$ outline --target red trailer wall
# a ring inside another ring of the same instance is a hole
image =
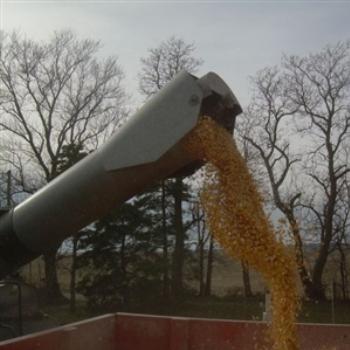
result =
[[[43,332],[0,343],[0,350],[93,350],[97,349],[102,350],[209,350],[257,350],[256,344],[261,344],[264,338],[265,324],[260,322],[214,320],[129,314],[121,314],[107,315]],[[328,325],[300,324],[298,330],[302,350],[350,350],[350,325]]]

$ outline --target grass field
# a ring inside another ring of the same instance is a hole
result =
[[[243,291],[242,272],[240,264],[233,260],[224,256],[221,252],[217,251],[213,266],[212,283],[212,291],[213,295],[222,297],[228,295],[241,295]],[[44,263],[41,257],[22,268],[22,274],[28,283],[39,287],[44,285]],[[58,277],[61,288],[64,293],[68,293],[69,290],[70,274],[69,270],[71,262],[71,258],[69,257],[63,257],[58,260]],[[251,271],[251,282],[252,288],[255,293],[263,293],[265,289],[263,282],[256,271]],[[188,276],[186,282],[188,286],[195,290],[198,289],[198,281]]]
[[[122,312],[141,313],[163,315],[170,315],[184,317],[193,317],[223,319],[246,320],[262,320],[262,316],[264,309],[264,300],[260,297],[248,298],[240,297],[223,298],[213,297],[206,298],[189,298],[182,302],[164,303],[155,300],[154,303],[138,305],[134,305],[116,310],[108,310],[111,312]],[[316,304],[311,302],[304,303],[298,318],[298,322],[305,323],[327,323],[350,324],[350,303],[337,301],[334,307],[334,315],[332,315],[332,306],[330,302],[325,302]],[[59,324],[66,324],[98,315],[98,312],[91,312],[81,302],[75,314],[70,314],[68,305],[54,306],[44,306],[42,312]]]
[[[240,263],[226,256],[220,251],[215,251],[215,257],[213,266],[212,283],[212,294],[216,296],[223,297],[232,295],[243,296],[243,287],[242,272]],[[22,269],[22,273],[28,283],[39,287],[44,285],[44,263],[41,257],[27,265]],[[58,276],[60,285],[64,293],[68,293],[69,289],[70,275],[69,268],[70,270],[71,258],[66,256],[58,259]],[[339,282],[340,279],[338,266],[335,257],[331,257],[328,262],[324,275],[324,283],[328,286],[327,291],[328,296],[332,295],[330,287],[333,282]],[[253,293],[261,294],[265,292],[265,285],[259,274],[255,270],[250,270],[250,279]],[[196,291],[199,288],[197,280],[193,279],[192,275],[188,274],[186,281],[187,285]],[[350,262],[350,253],[349,255],[349,264]],[[348,288],[350,291],[350,284]]]

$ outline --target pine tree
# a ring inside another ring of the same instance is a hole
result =
[[[83,276],[79,284],[79,290],[87,299],[90,307],[110,310],[122,306],[125,310],[131,303],[146,302],[148,297],[155,300],[162,295],[162,282],[163,260],[160,247],[162,247],[161,220],[157,198],[150,192],[135,197],[120,207],[114,210],[108,215],[94,224],[87,236],[83,239],[80,247],[83,252],[79,257],[79,265],[82,269]]]

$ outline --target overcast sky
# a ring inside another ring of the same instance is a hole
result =
[[[173,35],[180,37],[189,42],[194,42],[197,48],[196,54],[205,61],[200,71],[199,76],[211,70],[221,75],[231,87],[243,105],[249,101],[249,86],[248,77],[265,66],[279,64],[282,53],[302,55],[318,50],[327,44],[350,38],[350,1],[342,1],[182,1],[62,1],[0,0],[0,28],[6,31],[17,29],[33,38],[45,39],[55,30],[71,28],[80,36],[100,39],[104,45],[102,55],[117,55],[127,77],[127,86],[130,93],[136,95],[137,85],[137,73],[140,68],[140,57],[147,55],[147,48],[156,46],[163,40]]]

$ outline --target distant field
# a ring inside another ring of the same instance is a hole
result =
[[[215,251],[215,258],[213,266],[212,283],[212,294],[220,297],[228,295],[243,295],[243,286],[242,271],[240,262],[238,262],[225,255],[220,251]],[[264,293],[265,288],[263,281],[258,273],[251,269],[250,274],[251,287],[254,293]],[[198,282],[193,283],[193,281],[187,281],[192,287],[197,287]]]
[[[215,258],[213,267],[212,284],[212,291],[213,295],[221,297],[229,295],[234,295],[238,296],[243,295],[243,285],[241,264],[227,256],[221,251],[217,250],[215,253]],[[44,282],[44,263],[41,257],[22,268],[22,274],[29,283],[35,286],[42,286]],[[58,259],[58,275],[60,284],[63,292],[67,294],[69,290],[70,272],[69,272],[71,261],[71,257],[65,256]],[[332,292],[330,287],[334,281],[339,285],[340,277],[338,264],[336,256],[333,255],[329,260],[324,275],[324,283],[328,286],[327,293],[330,296]],[[251,269],[250,273],[250,277],[253,293],[264,293],[265,287],[263,280],[257,272]],[[193,289],[198,289],[198,281],[188,277],[185,282]],[[348,254],[349,260],[349,269],[350,267],[350,254]],[[350,290],[350,277],[348,289]],[[312,255],[309,253],[310,259],[312,259]],[[341,295],[338,289],[337,294]]]
[[[243,291],[243,286],[241,264],[231,259],[226,257],[220,252],[216,252],[216,258],[213,265],[212,286],[212,290],[213,294],[220,297],[233,294],[236,295],[242,295]],[[28,283],[39,287],[44,285],[44,263],[42,258],[39,258],[22,268],[22,274]],[[68,294],[69,288],[70,274],[69,270],[71,262],[71,258],[68,256],[58,259],[58,277],[63,292]],[[250,275],[252,288],[254,292],[264,293],[264,285],[258,274],[252,270]],[[194,289],[198,289],[198,281],[191,279],[187,279],[187,284]]]
[[[243,289],[241,265],[235,261],[225,256],[220,252],[215,252],[216,256],[213,270],[212,291],[214,296],[207,298],[189,298],[182,302],[166,304],[157,302],[151,304],[133,305],[126,309],[114,310],[118,311],[185,316],[200,317],[257,320],[261,319],[264,308],[264,298],[262,294],[264,290],[264,284],[260,277],[255,271],[251,271],[251,284],[254,293],[262,293],[258,296],[250,299],[242,297]],[[340,323],[350,323],[350,303],[337,300],[333,307],[331,302],[325,302],[320,304],[308,302],[303,304],[299,317],[299,322]],[[70,314],[67,306],[53,307],[43,305],[43,311],[52,317],[59,320],[60,324],[71,322],[83,318],[91,317],[95,315],[83,307],[85,298],[79,296],[80,305],[78,313],[74,315]],[[40,258],[23,268],[23,274],[28,282],[36,286],[42,286],[44,279],[44,263]],[[70,280],[69,267],[71,261],[70,257],[63,257],[58,264],[58,276],[63,291],[68,297]],[[327,280],[330,284],[338,275],[337,264],[331,261],[325,274]],[[198,289],[198,281],[187,278],[186,282],[194,289]]]

